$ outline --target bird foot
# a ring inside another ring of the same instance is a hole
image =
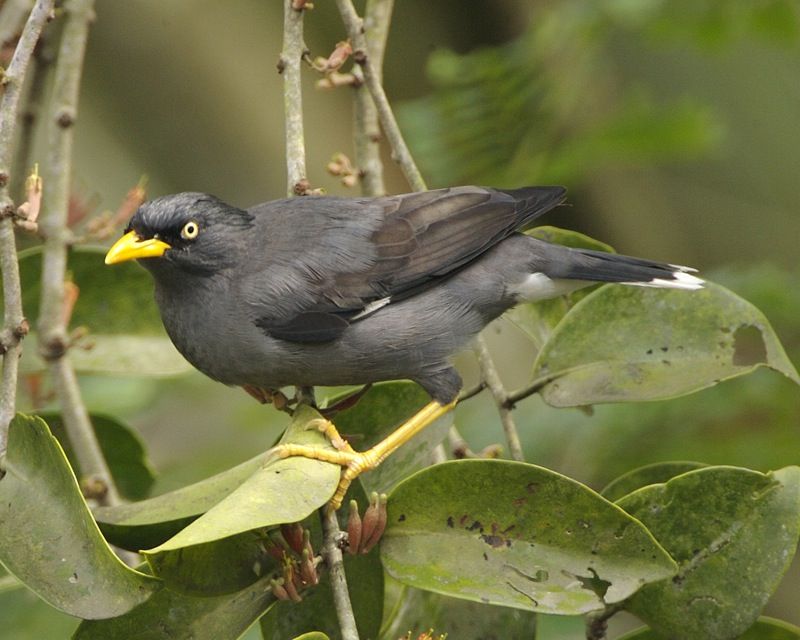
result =
[[[279,445],[275,448],[275,452],[280,459],[297,456],[323,461],[342,466],[343,470],[336,490],[329,503],[329,508],[336,510],[340,508],[346,493],[355,478],[365,471],[375,468],[380,463],[380,459],[374,448],[364,452],[356,452],[345,443],[349,450],[331,450],[313,446],[288,443]],[[329,423],[334,430],[333,424]]]
[[[334,445],[335,450],[325,449],[316,446],[288,443],[279,445],[273,450],[280,459],[295,456],[299,456],[340,465],[343,469],[338,486],[329,504],[329,508],[338,510],[350,485],[362,472],[376,468],[383,460],[431,423],[454,408],[457,400],[444,405],[435,401],[429,403],[384,439],[365,452],[357,452],[341,437],[333,424],[325,418],[312,420],[309,424],[326,434]]]

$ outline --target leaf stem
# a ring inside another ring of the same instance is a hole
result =
[[[71,179],[73,136],[83,64],[90,22],[94,19],[93,0],[69,0],[64,6],[66,17],[55,69],[53,94],[47,132],[47,161],[45,165],[43,210],[39,226],[44,242],[39,330],[39,350],[53,377],[66,431],[83,475],[92,479],[92,484],[101,483],[104,490],[96,496],[101,504],[112,505],[119,502],[119,496],[93,430],[68,353],[69,341],[64,307],[68,247],[71,239],[67,224]]]
[[[355,88],[354,113],[355,161],[360,173],[362,193],[367,196],[380,196],[386,193],[380,149],[381,134],[378,113],[368,87],[364,83],[364,73],[359,65],[352,70],[359,82]],[[377,77],[378,83],[382,85],[382,66],[393,8],[394,0],[367,0],[364,21],[365,38],[370,54],[372,70]]]
[[[9,169],[12,158],[12,143],[19,105],[19,99],[29,62],[44,25],[53,12],[54,0],[38,0],[26,23],[8,68],[5,73],[5,84],[0,101],[0,265],[2,272],[4,299],[4,317],[2,333],[0,337],[0,350],[3,354],[2,375],[0,382],[0,458],[4,455],[7,445],[8,426],[14,414],[18,373],[18,363],[22,349],[21,340],[27,332],[27,324],[23,315],[22,298],[13,219],[15,208],[8,191]]]
[[[524,456],[517,429],[511,410],[507,405],[507,394],[494,364],[483,336],[479,335],[475,340],[475,350],[481,371],[482,377],[494,400],[498,410],[511,457],[517,461],[524,461]]]
[[[279,61],[278,68],[284,79],[284,99],[287,178],[287,197],[302,194],[306,189],[305,185],[307,178],[302,103],[301,74],[301,64],[306,51],[303,34],[303,9],[294,9],[293,0],[284,0],[284,23],[283,46]]]
[[[357,13],[351,0],[335,0],[353,47],[353,59],[362,69],[365,83],[375,105],[384,132],[392,150],[392,157],[399,165],[412,189],[417,192],[427,190],[426,184],[413,158],[403,137],[381,82],[380,73],[371,57],[363,22]]]
[[[328,569],[335,607],[341,633],[342,640],[359,640],[358,632],[348,590],[344,567],[342,551],[338,544],[343,535],[339,528],[336,511],[331,508],[323,507],[320,511],[323,533],[323,545],[321,553]]]

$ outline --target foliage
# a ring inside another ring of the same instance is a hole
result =
[[[598,494],[590,485],[536,464],[475,458],[432,465],[432,453],[454,423],[451,413],[355,483],[347,495],[363,509],[371,492],[389,492],[388,523],[382,543],[367,554],[346,554],[344,564],[360,636],[388,640],[449,632],[453,638],[535,638],[537,614],[609,616],[618,611],[632,611],[650,626],[626,637],[769,638],[800,638],[791,625],[759,616],[794,556],[800,539],[800,467],[788,465],[771,471],[702,462],[664,460],[632,469],[629,460],[594,458],[608,476],[625,469]],[[155,476],[141,441],[120,419],[93,413],[91,418],[114,479],[130,503],[91,509],[81,494],[82,472],[58,412],[42,411],[13,420],[0,488],[0,596],[4,637],[145,638],[254,638],[322,640],[341,635],[329,575],[320,568],[319,584],[303,579],[296,602],[284,599],[280,588],[323,544],[316,511],[329,501],[339,479],[339,467],[306,458],[277,459],[268,451],[206,479],[148,499]],[[658,434],[685,455],[704,460],[704,443],[680,438],[683,419],[701,424],[710,413],[730,430],[791,423],[796,414],[798,374],[761,306],[780,327],[790,354],[798,354],[796,319],[800,304],[793,275],[767,268],[720,276],[759,307],[718,283],[693,293],[605,285],[517,309],[514,318],[538,351],[530,376],[531,387],[548,407],[576,407],[613,402],[604,419],[632,410],[635,425],[646,425],[657,409],[632,403],[695,394],[690,411]],[[406,119],[431,173],[441,182],[474,181],[508,184],[541,180],[570,181],[612,153],[622,164],[687,157],[715,146],[720,130],[711,111],[689,100],[657,108],[646,94],[585,95],[588,76],[609,74],[597,52],[617,29],[644,22],[652,37],[674,37],[670,3],[566,3],[557,14],[547,12],[517,43],[462,56],[439,51],[429,67],[437,91],[406,110]],[[171,376],[188,370],[164,334],[153,306],[149,276],[133,264],[103,270],[100,249],[75,247],[69,257],[70,275],[81,291],[72,322],[86,332],[70,352],[79,373]],[[428,400],[412,382],[378,383],[334,421],[362,449],[381,439]],[[714,2],[690,3],[696,32],[718,43],[744,27],[795,37],[784,19],[790,5],[774,0],[745,11],[718,11]],[[759,370],[782,382],[785,405],[771,396],[768,420],[736,412],[762,389],[763,374],[739,382],[740,398],[715,396],[726,381]],[[321,416],[310,407],[297,408],[281,442],[327,447],[331,444],[311,424]],[[42,253],[36,248],[19,254],[25,310],[37,318]],[[544,226],[530,233],[554,242],[607,251],[612,247],[580,234]],[[289,525],[300,522],[313,553],[304,555],[292,546]],[[142,553],[145,562],[135,570],[120,562],[109,545]],[[25,349],[23,372],[36,377],[46,368],[33,349]],[[618,458],[606,431],[606,456]]]

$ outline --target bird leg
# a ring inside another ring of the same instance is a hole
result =
[[[337,450],[333,451],[312,446],[288,443],[279,445],[274,450],[277,456],[282,459],[287,457],[300,456],[340,465],[344,468],[338,486],[329,504],[334,510],[339,508],[352,481],[365,471],[376,468],[381,462],[423,429],[454,408],[457,400],[444,405],[436,401],[432,401],[401,425],[384,439],[365,452],[356,452],[341,437],[333,424],[324,419],[314,421],[316,427],[328,435]]]

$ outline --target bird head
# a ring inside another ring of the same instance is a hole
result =
[[[213,196],[207,194],[190,192],[160,197],[143,204],[132,217],[122,237],[110,249],[104,258],[107,265],[135,259],[155,274],[162,272],[187,272],[201,275],[215,273],[232,263],[240,246],[243,232],[253,226],[253,216],[245,211],[230,206]]]

